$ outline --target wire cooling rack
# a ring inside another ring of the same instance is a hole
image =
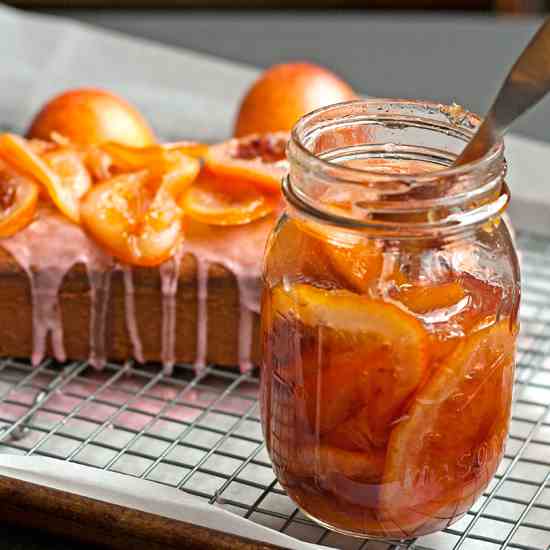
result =
[[[0,361],[0,452],[47,456],[141,477],[174,487],[302,540],[342,549],[386,550],[395,546],[378,542],[353,539],[334,534],[314,524],[296,509],[275,480],[262,439],[257,398],[258,378],[254,372],[244,374],[211,366],[197,376],[191,366],[177,366],[172,377],[164,376],[159,367],[109,364],[99,373],[84,362],[62,366],[46,361],[38,368],[32,368],[28,362],[7,358]],[[523,234],[518,237],[523,259],[523,285],[522,322],[511,431],[504,460],[486,492],[462,520],[444,531],[400,546],[420,550],[490,550],[497,549],[550,550],[550,240]]]

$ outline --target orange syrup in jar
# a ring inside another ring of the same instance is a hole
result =
[[[271,237],[266,254],[262,308],[263,362],[261,393],[263,432],[278,480],[303,512],[324,526],[346,534],[402,540],[444,529],[467,512],[489,483],[503,455],[510,417],[519,296],[517,265],[508,230],[498,221],[477,224],[469,232],[413,238],[401,233],[386,235],[382,230],[347,230],[293,212],[283,217]],[[389,175],[426,174],[442,166],[418,160],[371,158],[340,162],[346,166]],[[317,194],[331,214],[355,213],[358,202],[337,188]],[[425,225],[433,220],[433,212],[423,206],[368,219]]]

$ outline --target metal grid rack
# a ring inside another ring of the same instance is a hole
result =
[[[342,549],[385,550],[396,546],[342,537],[316,526],[296,509],[275,480],[262,439],[257,398],[258,380],[256,373],[241,374],[233,370],[210,367],[197,376],[191,366],[179,365],[171,377],[164,376],[158,367],[110,364],[99,373],[85,363],[74,363],[61,367],[47,361],[34,370],[28,362],[7,358],[0,361],[0,452],[41,455],[117,471],[172,486],[300,539]],[[550,241],[523,233],[518,237],[523,256],[523,281],[522,330],[520,340],[513,417],[506,453],[498,472],[485,493],[463,519],[441,533],[425,537],[401,546],[421,550],[494,550],[499,549],[550,550]]]

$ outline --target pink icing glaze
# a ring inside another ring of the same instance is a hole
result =
[[[112,269],[110,267],[102,271],[93,271],[88,264],[88,274],[91,290],[91,302],[90,335],[90,350],[89,361],[91,365],[99,369],[105,365],[107,357],[105,336],[109,301]]]
[[[58,297],[59,290],[65,276],[74,265],[81,263],[87,267],[88,273],[104,271],[112,264],[112,259],[101,250],[83,231],[80,227],[71,223],[62,216],[44,208],[38,214],[37,218],[27,227],[12,237],[2,240],[0,244],[10,253],[29,277],[31,287],[33,310],[33,343],[32,362],[36,365],[42,361],[46,353],[48,333],[50,334],[54,357],[62,363],[67,359],[63,343],[63,326]],[[90,338],[95,342],[91,345],[91,349],[102,349],[102,344],[94,340],[96,336],[100,339],[102,332],[93,325],[90,331]],[[96,322],[97,316],[94,312],[97,286],[92,281],[92,325]]]
[[[235,275],[239,290],[240,308],[239,331],[239,366],[243,372],[253,367],[250,358],[252,344],[253,312],[260,312],[260,280],[263,252],[267,237],[273,225],[273,216],[257,222],[241,226],[225,227],[208,226],[188,220],[184,229],[185,240],[183,247],[185,252],[194,254],[198,263],[198,301],[197,351],[195,365],[199,369],[205,365],[207,353],[207,312],[206,314],[208,268],[210,264],[219,264]]]
[[[197,256],[197,298],[198,302],[197,307],[197,336],[196,349],[195,368],[199,371],[203,369],[206,365],[207,345],[207,309],[208,287],[208,273],[210,264]]]
[[[179,247],[172,258],[162,264],[159,269],[161,281],[162,307],[161,355],[161,359],[163,364],[165,373],[169,375],[172,373],[175,362],[176,313],[176,298],[177,294],[182,253],[181,247]]]
[[[39,364],[44,358],[47,347],[47,338],[50,333],[54,357],[61,362],[66,360],[63,338],[63,327],[58,297],[60,287],[67,272],[76,264],[83,264],[86,268],[90,284],[91,305],[90,320],[90,363],[99,368],[105,364],[106,358],[105,332],[109,301],[111,274],[114,267],[113,259],[91,240],[81,228],[49,209],[43,208],[34,222],[14,236],[0,241],[0,245],[10,253],[29,276],[33,305],[33,364]],[[185,253],[193,254],[197,261],[197,293],[198,299],[196,368],[204,368],[207,361],[207,325],[208,273],[211,264],[220,264],[234,274],[238,284],[240,303],[239,338],[239,363],[242,371],[252,368],[250,357],[253,333],[253,313],[259,311],[261,259],[267,236],[273,224],[273,216],[257,222],[237,227],[219,227],[207,226],[188,220],[184,229],[185,241],[172,258],[160,266],[162,310],[163,314],[161,351],[162,361],[166,372],[170,374],[175,361],[176,315],[176,299],[181,259]],[[124,277],[126,324],[135,359],[140,362],[145,362],[136,318],[132,267],[120,265]]]
[[[120,267],[123,272],[125,289],[125,307],[126,325],[129,337],[132,345],[134,358],[141,363],[145,362],[142,349],[142,344],[137,325],[135,309],[135,300],[133,280],[133,274],[131,266],[121,264]]]

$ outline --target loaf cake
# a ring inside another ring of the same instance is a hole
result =
[[[245,369],[258,360],[258,322],[261,251],[274,218],[266,218],[245,228],[204,228],[195,223],[197,238],[182,244],[174,256],[157,268],[123,266],[101,251],[80,228],[69,223],[56,213],[44,211],[41,218],[11,238],[0,241],[0,307],[0,356],[31,357],[36,365],[46,356],[52,356],[62,363],[65,359],[88,360],[99,367],[107,360],[124,361],[132,357],[139,361],[161,361],[169,371],[175,361],[195,363],[199,367],[206,364],[239,365]],[[199,236],[201,228],[208,237],[207,246]]]
[[[87,88],[68,91],[49,101],[33,120],[25,138],[9,134],[0,135],[0,356],[29,357],[35,365],[50,356],[60,362],[85,359],[99,368],[107,361],[161,362],[168,372],[176,362],[194,363],[198,367],[214,364],[249,368],[259,360],[258,332],[261,262],[266,239],[281,209],[280,181],[286,170],[285,145],[296,117],[325,104],[355,97],[349,86],[327,70],[304,62],[273,67],[262,75],[244,99],[234,128],[237,138],[212,146],[192,143],[160,144],[145,120],[131,105],[108,91]]]

